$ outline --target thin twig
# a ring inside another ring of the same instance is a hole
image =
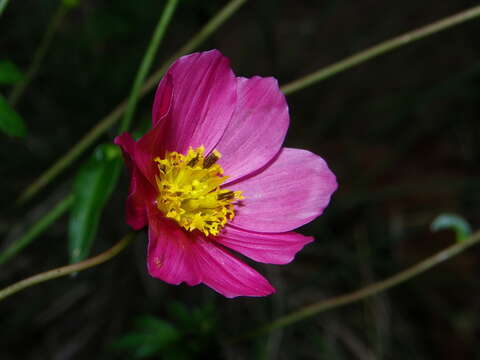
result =
[[[132,242],[135,236],[135,233],[129,233],[110,249],[96,256],[81,262],[66,266],[61,267],[35,275],[20,281],[1,290],[0,291],[0,301],[1,301],[13,294],[26,288],[52,279],[64,276],[90,268],[105,262],[112,258],[123,250],[126,246]]]
[[[409,32],[376,45],[319,70],[306,76],[285,85],[281,89],[287,95],[326,79],[340,72],[360,64],[380,55],[384,54],[398,48],[454,26],[471,20],[480,16],[480,5],[445,18],[431,24]]]
[[[463,252],[463,251],[476,244],[480,241],[480,230],[465,240],[454,244],[413,266],[389,278],[375,283],[353,292],[309,305],[280,318],[270,323],[260,327],[244,335],[238,337],[231,340],[231,344],[252,338],[293,324],[328,310],[359,301],[398,285],[410,279],[415,277],[428,270]]]

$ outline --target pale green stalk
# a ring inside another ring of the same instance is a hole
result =
[[[135,236],[135,233],[129,233],[110,249],[96,256],[81,262],[47,271],[22,280],[1,290],[0,291],[0,301],[1,301],[13,294],[31,286],[53,279],[64,276],[81,271],[105,262],[112,258],[122,251],[126,246],[132,242]]]
[[[10,244],[5,250],[0,253],[0,265],[4,263],[24,248],[45,230],[70,208],[73,203],[74,197],[72,194],[63,199],[53,208],[33,225],[27,233]]]
[[[359,301],[389,289],[409,280],[461,253],[470,247],[480,242],[480,230],[463,241],[454,244],[413,266],[389,278],[375,283],[353,292],[343,295],[318,302],[302,308],[254,330],[242,336],[232,340],[232,342],[236,342],[241,341],[279,329],[280,329],[321,313],[325,311]]]
[[[398,48],[457,25],[476,18],[480,16],[480,5],[471,8],[428,25],[381,43],[319,70],[306,76],[285,85],[281,89],[286,95],[305,88],[330,77],[338,73],[353,67],[373,58],[391,51]]]
[[[169,0],[161,16],[157,25],[153,36],[148,47],[134,81],[123,119],[120,125],[119,133],[127,131],[133,117],[141,88],[146,76],[150,69],[155,55],[167,29],[178,2],[178,0]]]
[[[64,155],[41,175],[30,185],[24,190],[17,200],[17,204],[23,204],[35,195],[42,189],[74,161],[108,129],[117,122],[126,109],[127,100],[124,100],[108,115],[104,118]],[[247,0],[232,0],[218,13],[193,37],[178,51],[169,59],[153,74],[146,81],[140,92],[140,98],[148,92],[156,85],[169,65],[177,58],[194,50],[214,32],[244,4]]]

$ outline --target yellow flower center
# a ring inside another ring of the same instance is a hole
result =
[[[158,157],[154,159],[159,171],[156,177],[156,182],[158,190],[157,207],[166,217],[173,219],[181,226],[189,231],[198,230],[207,235],[217,235],[226,223],[234,218],[234,202],[243,199],[240,191],[232,191],[220,188],[221,184],[229,177],[223,175],[223,170],[216,162],[222,155],[216,150],[204,157],[204,147],[202,146],[194,150],[190,148],[186,156],[176,152],[167,153],[163,160]]]

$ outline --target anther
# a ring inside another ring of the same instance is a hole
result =
[[[218,201],[219,200],[223,200],[227,199],[230,200],[234,198],[234,192],[232,191],[227,191],[229,192],[222,193],[217,196]]]
[[[211,167],[214,163],[220,159],[220,153],[217,153],[219,152],[215,150],[211,153],[204,159],[203,168],[207,169],[207,168]]]
[[[199,159],[200,154],[199,156],[198,152],[195,157],[190,160],[187,164],[187,166],[192,167],[193,167],[198,163]]]

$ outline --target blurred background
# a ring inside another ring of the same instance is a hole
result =
[[[265,336],[232,345],[228,340],[310,303],[349,292],[395,274],[454,242],[453,231],[430,232],[430,224],[439,213],[450,212],[460,214],[476,229],[480,223],[479,159],[480,111],[480,20],[474,20],[377,58],[288,96],[292,123],[285,144],[290,147],[305,148],[322,156],[337,176],[340,185],[324,215],[300,230],[303,234],[314,235],[317,240],[302,250],[291,264],[283,266],[253,264],[279,291],[271,297],[226,299],[206,287],[172,286],[147,276],[145,264],[146,233],[113,261],[70,277],[54,280],[25,290],[0,303],[0,359],[56,359],[403,359],[479,359],[480,303],[480,249],[473,248],[413,280],[372,298],[324,313]],[[6,247],[70,190],[74,174],[91,150],[24,207],[12,206],[19,194],[129,94],[130,86],[166,1],[82,0],[65,15],[38,72],[15,107],[27,123],[28,135],[22,140],[0,135],[0,183],[2,188],[0,215],[0,247]],[[377,43],[478,4],[474,0],[416,1],[399,2],[336,0],[267,0],[246,2],[199,50],[217,48],[228,57],[237,76],[275,76],[282,85]],[[0,60],[9,59],[25,72],[57,7],[58,0],[11,1],[0,19]],[[67,228],[69,218],[66,214],[15,258],[0,266],[0,283],[2,287],[36,273],[68,263]],[[219,0],[200,1],[184,0],[179,5],[155,61],[154,69],[163,63],[227,3]],[[129,178],[123,169],[121,180],[105,209],[91,253],[96,254],[112,246],[129,230],[123,216]],[[149,121],[153,92],[140,101],[132,128],[139,128]],[[110,143],[118,131],[114,125],[100,140]],[[0,93],[8,95],[12,87],[1,86]]]

